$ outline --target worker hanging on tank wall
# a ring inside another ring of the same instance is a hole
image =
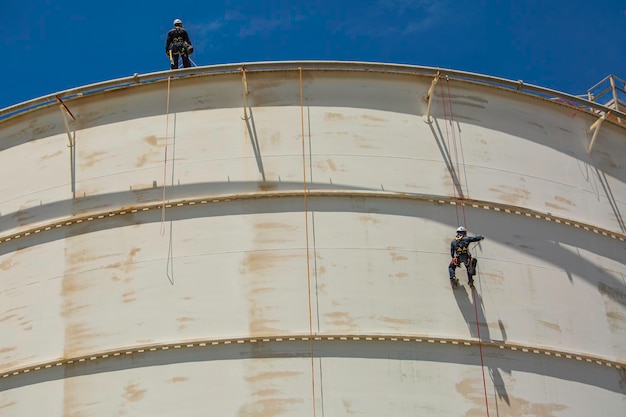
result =
[[[473,277],[476,273],[477,259],[473,258],[468,247],[470,243],[480,241],[484,239],[484,237],[480,235],[472,236],[467,236],[467,230],[462,226],[457,228],[456,233],[456,237],[451,242],[450,247],[450,251],[452,259],[448,267],[449,274],[449,278],[453,287],[458,286],[459,282],[455,275],[456,268],[465,265],[467,271],[468,283],[472,289],[474,286]]]

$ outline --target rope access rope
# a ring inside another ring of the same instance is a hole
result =
[[[460,223],[457,200],[456,186],[455,182],[457,177],[456,171],[452,160],[450,140],[450,136],[448,131],[447,112],[445,100],[445,96],[443,88],[440,83],[440,89],[442,100],[443,111],[444,117],[444,121],[447,143],[448,147],[449,163],[451,168],[452,180],[453,196],[455,203],[456,216],[457,222],[457,227]]]
[[[302,150],[303,185],[303,194],[305,221],[306,255],[307,277],[308,303],[309,325],[309,344],[311,367],[311,378],[313,417],[316,417],[315,390],[314,355],[313,354],[313,339],[312,316],[311,286],[310,265],[309,242],[308,208],[307,195],[306,161],[305,154],[305,141],[304,118],[303,93],[302,68],[299,66],[299,84],[300,102],[301,124]]]
[[[450,163],[452,166],[452,172],[457,174],[453,178],[453,192],[455,203],[457,222],[457,226],[459,223],[458,202],[459,198],[461,201],[464,227],[467,227],[467,223],[465,211],[465,206],[462,194],[457,198],[456,187],[454,183],[456,177],[460,193],[462,193],[462,184],[460,174],[459,151],[458,152],[456,133],[455,135],[451,95],[450,92],[449,79],[446,78],[447,91],[448,97],[448,105],[450,113],[450,122],[452,133],[452,138],[454,149],[454,156],[456,163],[456,169],[452,161],[452,155],[450,155]],[[486,387],[486,381],[484,369],[484,361],[482,349],[482,341],[480,331],[477,308],[477,299],[475,295],[475,290],[472,286],[471,290],[475,312],[479,352],[480,360],[486,412],[486,416],[489,417],[489,408]],[[443,86],[439,85],[442,97],[442,103],[444,110],[444,120],[446,127],[446,135],[448,143],[448,150],[452,151],[450,144],[450,137],[447,126],[448,124],[444,91]]]
[[[475,291],[476,290],[472,289],[472,293],[473,297],[475,312],[478,343],[481,364],[482,380],[483,381],[484,397],[487,417],[489,417],[489,408],[486,387],[486,382],[484,368],[484,363],[482,347],[482,339],[481,339],[479,323],[477,309],[477,300],[475,296]]]
[[[462,193],[462,189],[460,172],[459,153],[457,146],[457,140],[454,125],[454,117],[452,107],[452,103],[450,91],[449,78],[446,77],[446,81],[448,96],[448,104],[450,112],[450,122],[453,140],[455,157],[456,161],[457,169],[457,175],[460,193],[461,204],[463,217],[464,227],[467,227],[466,217],[465,212],[465,208],[464,197]],[[464,171],[465,169],[465,165],[463,160]],[[467,187],[467,180],[466,185]]]

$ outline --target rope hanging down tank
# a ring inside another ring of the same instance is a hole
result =
[[[312,307],[311,294],[310,256],[309,251],[309,226],[308,221],[307,182],[306,169],[305,146],[304,114],[303,93],[302,68],[299,66],[299,90],[300,102],[301,124],[302,150],[303,187],[303,194],[305,221],[306,257],[307,279],[308,298],[309,338],[310,361],[311,369],[311,380],[313,417],[316,417],[315,382],[313,347]]]
[[[462,187],[460,175],[459,150],[457,146],[457,139],[454,126],[454,116],[452,108],[452,104],[449,81],[449,77],[446,77],[447,94],[447,98],[450,117],[450,122],[456,167],[454,166],[451,156],[449,162],[451,166],[453,194],[455,203],[457,222],[459,226],[459,208],[458,200],[461,204],[463,220],[463,226],[467,228],[467,223],[465,211],[464,197],[462,193]],[[489,408],[487,395],[482,344],[477,308],[477,301],[474,288],[471,288],[475,313],[479,352],[481,367],[484,397],[486,410],[486,416],[489,417]],[[446,135],[448,144],[448,150],[451,151],[452,147],[450,143],[450,134],[448,130],[448,121],[446,103],[446,95],[443,87],[440,83],[440,88],[442,99]],[[459,196],[457,196],[457,183],[459,190]]]

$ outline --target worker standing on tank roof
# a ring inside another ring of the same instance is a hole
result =
[[[170,59],[171,69],[177,69],[179,62],[179,54],[182,58],[183,67],[187,68],[192,66],[188,55],[193,54],[193,49],[188,32],[183,27],[183,22],[179,19],[175,19],[173,23],[174,28],[169,31],[168,30],[165,47],[165,51]]]

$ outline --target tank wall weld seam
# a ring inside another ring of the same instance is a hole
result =
[[[474,208],[494,211],[508,214],[521,215],[573,227],[621,241],[626,243],[626,234],[614,231],[582,222],[517,206],[472,199],[461,199],[445,196],[383,192],[345,191],[308,190],[306,196],[311,197],[375,198],[381,198],[430,202],[436,204],[448,204],[452,205],[463,204]],[[162,209],[163,201],[129,207],[125,207],[118,209],[86,214],[42,224],[2,236],[0,234],[0,244],[17,239],[63,227],[129,214]],[[167,208],[183,207],[189,205],[276,198],[298,198],[304,195],[304,191],[279,191],[269,192],[260,192],[242,193],[207,196],[191,199],[183,199],[172,200],[164,205]]]
[[[409,342],[435,344],[448,344],[467,347],[478,347],[479,343],[478,339],[464,339],[441,337],[435,337],[424,335],[378,334],[316,334],[312,336],[291,334],[283,336],[251,337],[243,337],[219,339],[205,339],[181,341],[164,344],[149,344],[91,353],[80,356],[58,359],[51,361],[0,371],[0,378],[7,378],[23,374],[71,364],[98,360],[111,359],[117,357],[142,354],[151,352],[164,351],[172,349],[201,348],[214,346],[235,344],[278,343],[288,341],[309,341],[311,336],[314,341],[350,342],[354,341],[363,342],[378,342],[382,341],[404,343]],[[579,353],[523,344],[509,342],[487,341],[482,340],[482,346],[486,347],[523,353],[546,355],[557,358],[590,363],[617,369],[626,369],[626,362],[623,362],[585,353]]]

